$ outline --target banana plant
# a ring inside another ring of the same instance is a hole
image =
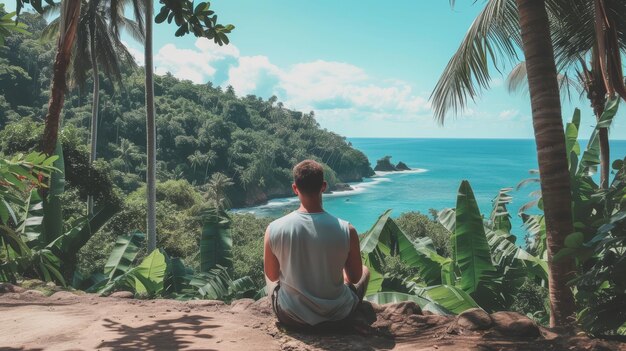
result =
[[[207,272],[211,269],[219,265],[228,269],[232,268],[232,239],[230,231],[230,219],[226,213],[216,208],[209,208],[202,213],[202,219],[203,225],[200,242],[200,271]]]
[[[442,313],[459,313],[470,308],[479,306],[491,312],[510,305],[516,289],[522,284],[525,278],[547,279],[545,263],[515,245],[515,237],[508,232],[510,225],[509,216],[506,207],[511,200],[508,194],[511,189],[502,189],[495,200],[490,222],[485,222],[481,215],[469,182],[463,181],[459,187],[456,209],[447,209],[439,213],[439,221],[451,232],[452,254],[449,258],[438,255],[429,239],[419,238],[412,240],[408,238],[390,217],[390,210],[385,212],[361,240],[361,252],[365,264],[373,275],[366,294],[368,300],[377,302],[414,301],[424,308]],[[417,276],[404,280],[405,291],[387,291],[387,282],[398,278],[380,273],[387,256],[398,256],[404,264],[417,270]]]

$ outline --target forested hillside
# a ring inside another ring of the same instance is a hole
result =
[[[297,161],[307,158],[317,159],[326,165],[331,189],[338,182],[359,181],[373,172],[365,155],[351,146],[344,137],[320,128],[312,112],[304,113],[287,109],[274,97],[267,100],[251,95],[238,98],[232,88],[213,87],[211,83],[200,85],[178,79],[169,74],[155,78],[157,122],[157,142],[158,176],[161,181],[172,179],[184,179],[201,188],[215,173],[221,173],[232,179],[234,184],[226,190],[232,206],[253,205],[271,198],[290,194],[290,169]],[[52,63],[54,59],[53,41],[41,39],[46,23],[42,18],[26,14],[21,17],[31,35],[16,34],[8,37],[0,55],[0,106],[1,152],[7,155],[36,148],[40,140],[48,98]],[[108,165],[99,164],[101,168],[110,169],[113,181],[126,194],[139,188],[144,181],[146,135],[143,70],[130,64],[122,67],[121,84],[115,84],[101,74],[100,104],[97,149],[98,158],[106,160]],[[66,136],[79,149],[77,157],[88,154],[79,150],[88,145],[91,111],[91,81],[89,77],[81,86],[73,86],[68,93],[62,115]],[[66,152],[71,154],[70,145],[65,145]]]

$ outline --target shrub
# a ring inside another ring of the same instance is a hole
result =
[[[439,254],[445,257],[449,257],[451,252],[450,245],[450,234],[442,225],[429,217],[419,212],[407,212],[400,215],[395,221],[400,228],[410,239],[426,237],[431,238],[436,249]]]
[[[233,214],[231,217],[231,232],[233,243],[232,251],[234,260],[233,277],[235,279],[245,276],[250,276],[258,286],[265,286],[265,281],[263,267],[263,241],[266,228],[273,219],[269,218],[258,218],[251,214]]]

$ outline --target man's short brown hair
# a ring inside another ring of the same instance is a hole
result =
[[[299,191],[307,195],[316,194],[320,192],[322,188],[324,180],[323,167],[317,162],[313,160],[304,160],[296,165],[293,169],[294,182]]]

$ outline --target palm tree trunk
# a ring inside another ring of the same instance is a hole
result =
[[[145,88],[147,143],[147,220],[148,252],[152,252],[156,247],[156,131],[155,118],[154,95],[153,70],[153,28],[153,0],[146,0],[146,20],[145,24],[146,28],[145,35]]]
[[[552,258],[564,245],[565,237],[573,232],[571,204],[571,191],[561,111],[558,82],[547,14],[543,0],[515,0],[518,7],[523,46],[526,62],[538,159],[545,216],[549,272],[549,296],[551,308],[550,325],[554,326],[570,324],[575,310],[575,306],[572,292],[566,284],[573,276],[573,260],[568,258],[554,262]]]
[[[90,25],[90,48],[93,82],[92,114],[91,125],[91,141],[90,164],[93,165],[97,156],[97,137],[98,121],[99,99],[99,73],[96,52],[96,41],[95,24]],[[92,215],[94,206],[93,195],[88,195],[88,214]]]
[[[603,56],[606,51],[606,31],[603,24],[605,19],[602,16],[602,3],[598,0],[594,0],[594,25],[596,33],[596,41],[592,51],[592,61],[591,65],[592,69],[593,83],[595,90],[595,99],[592,103],[598,121],[600,121],[601,116],[604,111],[604,107],[607,100],[606,95],[612,96],[615,92],[611,92],[612,88],[608,74],[608,70]],[[608,189],[610,161],[608,133],[608,128],[599,128],[600,159],[601,173],[600,183],[600,187],[604,189]]]
[[[610,149],[608,132],[608,128],[600,128],[598,132],[599,139],[600,153],[600,165],[601,169],[600,180],[600,187],[603,189],[608,189],[609,182],[610,164]],[[596,112],[597,121],[600,121],[601,116],[604,110],[604,103]]]
[[[60,116],[63,106],[67,86],[66,79],[66,73],[70,62],[72,49],[75,39],[80,12],[81,0],[62,0],[61,21],[59,32],[59,37],[57,43],[57,51],[54,63],[50,98],[49,102],[48,111],[45,118],[45,124],[42,142],[42,151],[48,155],[52,155],[55,149],[58,137],[58,133],[60,122]]]

